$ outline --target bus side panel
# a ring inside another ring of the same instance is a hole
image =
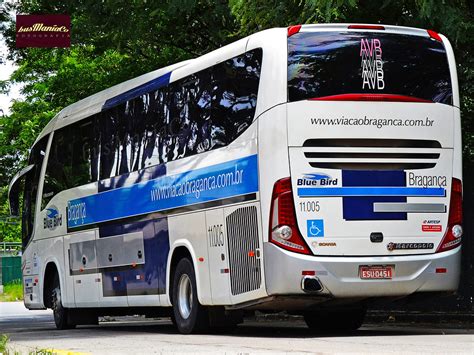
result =
[[[206,240],[206,233],[205,212],[198,212],[169,217],[168,220],[170,235],[170,243],[172,251],[171,256],[176,248],[182,247],[186,248],[191,256],[195,271],[197,290],[199,302],[204,305],[212,305],[211,291],[209,273],[209,265],[208,250]],[[171,273],[170,262],[168,262],[168,276],[167,278],[168,290],[172,290],[172,285],[169,284],[172,277]]]
[[[224,212],[222,208],[217,208],[206,211],[206,222],[207,238],[206,243],[209,249],[209,273],[211,286],[212,302],[213,305],[227,305],[231,304],[231,297],[229,273],[230,273],[229,258],[229,252],[227,236],[227,230],[225,226]]]
[[[258,48],[263,48],[263,56],[257,102],[258,102],[255,114],[257,118],[263,113],[277,105],[287,102],[287,74],[286,70],[287,64],[287,28],[277,28],[263,31],[250,36],[247,45],[246,52]]]
[[[262,223],[264,236],[264,242],[268,241],[269,218],[272,194],[274,183],[278,180],[290,176],[288,149],[287,138],[286,105],[279,105],[261,115],[258,119],[259,139],[259,144],[258,148],[259,156],[259,173],[261,204]]]
[[[453,149],[454,147],[453,158],[453,177],[462,180],[462,141],[461,124],[460,109],[455,106],[453,110],[454,128],[454,142]]]
[[[190,197],[186,209],[199,209],[199,212],[187,212],[168,217],[170,247],[171,251],[168,258],[167,292],[164,301],[162,298],[162,305],[171,305],[170,295],[172,272],[170,265],[176,248],[183,247],[187,249],[192,258],[195,269],[199,300],[203,305],[224,304],[229,304],[229,294],[228,281],[223,281],[229,274],[225,273],[224,277],[216,277],[215,272],[224,272],[224,268],[221,258],[223,253],[218,251],[216,247],[211,247],[212,242],[209,238],[208,230],[221,229],[224,240],[226,234],[224,218],[225,208],[215,206],[240,206],[246,201],[254,201],[259,199],[258,186],[257,124],[256,120],[239,137],[228,146],[193,158],[174,161],[167,164],[167,176],[186,174],[190,180],[195,172],[199,171],[199,178],[214,177],[216,185],[209,189],[203,188],[198,198]],[[219,186],[228,176],[233,177],[224,184]],[[214,282],[211,287],[211,278]],[[224,241],[226,249],[228,244]],[[221,243],[214,240],[215,244]],[[214,295],[212,290],[216,290]]]
[[[273,187],[274,183],[278,180],[290,176],[287,133],[287,114],[286,105],[279,105],[259,116],[259,169],[260,181],[265,183],[260,183],[261,209],[261,215],[264,246],[263,250],[264,258],[265,279],[267,294],[273,287],[271,282],[274,268],[271,255],[266,254],[269,235],[270,211]]]
[[[43,280],[39,280],[40,267],[39,259],[37,255],[37,243],[31,242],[25,250],[22,256],[22,267],[24,291],[24,303],[26,308],[33,309],[44,308],[42,300],[42,292],[40,292],[41,287],[43,284]]]
[[[135,222],[127,221],[104,225],[99,228],[99,237],[97,249],[100,266],[110,258],[114,264],[102,270],[102,279],[101,306],[160,306],[160,295],[165,292],[166,261],[168,257],[169,249],[168,229],[167,218],[159,218]]]
[[[67,305],[74,301],[74,295],[69,293],[65,285],[65,278],[64,276],[66,272],[65,265],[63,241],[63,237],[54,237],[56,238],[41,239],[33,242],[35,245],[37,258],[41,272],[40,271],[39,286],[39,293],[41,301],[41,305],[44,307],[45,296],[43,293],[46,269],[48,264],[53,263],[58,271],[62,296],[62,298]]]
[[[101,274],[97,271],[96,230],[88,230],[64,236],[64,243],[65,267],[64,278],[65,282],[61,290],[65,289],[68,293],[72,284],[74,297],[68,300],[69,307],[99,307],[99,285],[101,278]]]

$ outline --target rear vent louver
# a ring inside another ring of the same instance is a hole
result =
[[[390,139],[310,139],[304,142],[303,147],[307,148],[304,153],[310,166],[316,168],[355,170],[402,170],[425,169],[434,168],[440,155],[441,144],[438,141],[428,140]]]
[[[260,248],[258,236],[257,217],[257,210],[255,206],[251,206],[237,209],[226,218],[229,254],[231,289],[232,295],[237,295],[259,289],[261,284],[261,274],[259,252]]]

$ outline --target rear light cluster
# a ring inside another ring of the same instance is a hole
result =
[[[287,29],[287,37],[289,37],[299,32],[301,28],[302,25],[292,25],[294,26],[289,26]]]
[[[270,241],[275,244],[287,250],[303,254],[311,254],[309,249],[299,231],[297,224],[290,178],[289,177],[277,181],[274,185],[270,213],[270,223],[269,227]]]
[[[437,41],[442,42],[442,39],[438,33],[432,30],[427,30],[428,34],[430,37],[431,38]]]
[[[463,215],[462,210],[462,183],[459,179],[453,178],[452,182],[450,204],[448,222],[448,226],[446,232],[440,245],[437,250],[437,252],[442,252],[450,250],[456,248],[461,242],[461,238],[463,233],[462,222]]]

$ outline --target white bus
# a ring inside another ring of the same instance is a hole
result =
[[[29,165],[14,177],[9,190],[12,212],[17,212],[20,181],[25,180],[23,214],[23,275],[25,304],[28,309],[52,308],[58,329],[97,323],[98,316],[110,314],[138,314],[170,316],[182,334],[238,323],[244,310],[285,311],[303,315],[309,327],[316,330],[355,329],[361,325],[367,306],[375,300],[390,300],[414,294],[433,295],[456,292],[459,280],[462,227],[462,182],[460,105],[455,61],[449,40],[433,31],[394,26],[337,24],[295,26],[262,31],[198,58],[163,68],[107,89],[63,109],[44,129],[31,149]]]

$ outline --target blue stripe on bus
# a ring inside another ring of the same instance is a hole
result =
[[[169,84],[171,72],[169,72],[161,76],[145,83],[132,89],[118,95],[107,100],[102,107],[102,111],[103,111],[143,95],[149,92],[154,91]]]
[[[298,196],[303,197],[333,197],[356,196],[389,196],[434,197],[445,197],[445,189],[443,188],[404,187],[326,187],[324,188],[298,188]]]
[[[257,154],[247,157],[190,171],[172,176],[162,176],[155,179],[131,185],[68,201],[68,211],[67,222],[68,228],[73,228],[160,211],[207,202],[225,199],[231,197],[258,192],[258,177]]]

